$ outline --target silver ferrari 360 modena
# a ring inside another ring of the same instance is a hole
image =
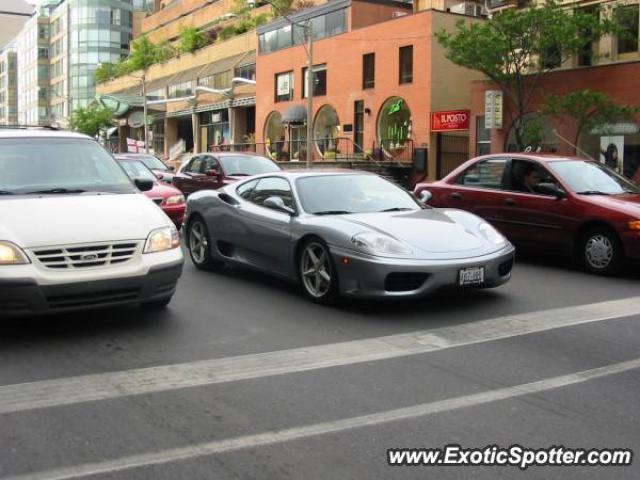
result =
[[[502,285],[510,279],[514,258],[514,248],[501,234],[481,218],[464,211],[452,209],[435,209],[424,205],[409,193],[379,175],[354,171],[327,171],[278,172],[252,177],[216,191],[204,190],[189,196],[185,221],[186,242],[193,262],[197,268],[215,270],[229,263],[251,267],[298,282],[306,296],[317,302],[328,303],[339,295],[357,297],[410,297],[423,295],[444,286],[488,288]]]

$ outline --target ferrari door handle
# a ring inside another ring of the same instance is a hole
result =
[[[451,198],[455,200],[460,200],[462,197],[461,193],[455,192],[451,194]]]
[[[513,198],[506,198],[504,201],[505,204],[510,206],[515,205],[516,202],[515,201]]]

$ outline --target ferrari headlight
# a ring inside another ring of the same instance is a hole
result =
[[[356,235],[351,238],[351,242],[356,246],[367,253],[374,254],[391,254],[406,255],[411,253],[411,249],[402,243],[387,235],[374,232],[365,232]]]
[[[489,241],[494,244],[499,245],[503,244],[507,242],[506,238],[487,222],[482,222],[479,226],[479,230],[482,235]]]
[[[0,265],[17,265],[26,264],[30,263],[29,259],[23,251],[19,247],[12,243],[7,241],[0,241]]]
[[[185,197],[182,195],[176,195],[174,196],[168,197],[165,201],[165,205],[176,205],[181,204],[185,202]]]
[[[147,238],[143,253],[153,253],[160,252],[176,248],[180,246],[178,230],[172,226],[168,226],[153,230]]]

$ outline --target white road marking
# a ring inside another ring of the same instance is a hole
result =
[[[439,401],[349,418],[222,440],[215,441],[103,461],[20,475],[6,478],[5,480],[68,480],[102,474],[111,474],[137,468],[164,464],[248,448],[254,448],[371,426],[416,418],[523,396],[569,386],[640,368],[640,358],[628,361],[542,380]]]
[[[539,332],[565,327],[640,314],[640,297],[630,298],[521,314],[474,322],[454,326],[381,337],[293,349],[122,371],[0,386],[0,414],[95,401],[271,376],[401,357]]]

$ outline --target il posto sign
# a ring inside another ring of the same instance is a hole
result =
[[[470,126],[470,110],[455,110],[453,111],[446,111],[432,112],[431,117],[431,131],[435,132],[469,130]]]

